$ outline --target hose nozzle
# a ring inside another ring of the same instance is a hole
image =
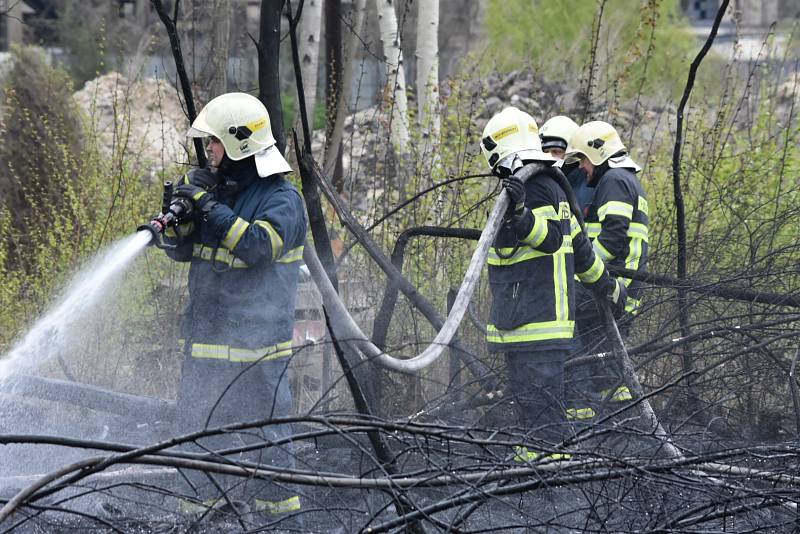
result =
[[[164,190],[162,200],[162,212],[147,223],[138,227],[137,231],[145,230],[151,233],[152,237],[149,244],[154,245],[160,248],[173,248],[161,242],[160,236],[169,226],[176,226],[191,213],[192,207],[191,202],[184,198],[177,198],[173,199],[172,195],[173,189],[173,185],[171,181],[164,182]]]

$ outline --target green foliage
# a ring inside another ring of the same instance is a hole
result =
[[[642,92],[651,97],[676,96],[682,88],[686,70],[693,54],[699,47],[679,14],[679,0],[651,0],[640,3],[639,9],[632,9],[628,0],[601,0],[594,2],[571,0],[552,2],[537,0],[490,0],[486,18],[490,56],[503,71],[532,66],[546,79],[572,88],[587,82],[589,61],[594,57],[593,90],[607,95],[620,93],[623,98]],[[596,49],[591,53],[601,4],[603,8]]]
[[[65,2],[59,10],[58,27],[58,35],[60,43],[68,55],[68,68],[73,79],[79,86],[105,72],[108,64],[106,36],[106,29],[109,21],[106,16],[109,12],[108,3],[96,0],[77,2]]]
[[[49,65],[39,53],[28,49],[14,50],[13,67],[5,81],[2,120],[6,143],[0,145],[0,184],[7,193],[0,197],[0,278],[4,280],[0,294],[0,354],[54,301],[72,272],[103,248],[120,238],[131,234],[138,223],[147,221],[160,206],[160,185],[147,176],[133,175],[129,162],[138,159],[135,153],[124,153],[133,145],[121,136],[110,148],[101,138],[102,133],[94,130],[95,123],[84,119],[73,102],[67,73]],[[177,346],[173,319],[181,303],[180,292],[172,289],[179,270],[161,254],[146,255],[147,267],[133,270],[114,290],[114,306],[100,314],[91,334],[82,335],[73,350],[78,363],[73,372],[95,383],[111,385],[126,367],[131,367],[146,350],[168,355]],[[119,136],[127,135],[128,116],[114,116],[112,127]],[[175,169],[165,171],[169,177],[179,172]],[[120,102],[117,109],[126,109]]]

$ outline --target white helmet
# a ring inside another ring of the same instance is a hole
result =
[[[561,115],[550,118],[545,122],[538,132],[543,150],[554,149],[559,149],[566,150],[570,140],[575,133],[579,128],[578,124],[568,117]]]
[[[212,136],[218,138],[224,147],[229,160],[238,161],[254,155],[259,175],[263,177],[282,172],[290,172],[291,168],[275,145],[275,140],[272,133],[270,119],[266,108],[258,98],[245,93],[234,92],[220,95],[210,101],[200,112],[187,133],[188,137],[207,137]]]
[[[581,155],[585,156],[594,166],[599,166],[612,157],[627,150],[614,127],[604,121],[592,121],[584,124],[576,131],[570,140],[566,153],[567,158],[577,159]]]
[[[486,161],[493,170],[510,155],[517,155],[521,160],[554,161],[553,157],[542,151],[541,144],[538,134],[538,127],[533,117],[515,107],[507,107],[491,118],[484,128],[481,143],[481,148]]]

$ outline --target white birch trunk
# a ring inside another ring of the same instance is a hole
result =
[[[308,116],[310,133],[313,134],[314,113],[318,86],[317,79],[319,64],[323,0],[305,0],[298,29],[298,42],[306,110]],[[300,107],[298,102],[296,106],[295,123],[297,132],[302,132],[300,125]]]
[[[390,132],[390,138],[393,145],[398,154],[406,154],[409,143],[408,109],[405,78],[403,66],[403,59],[397,17],[394,9],[393,0],[375,0],[378,13],[379,26],[383,48],[383,59],[386,64],[387,82],[387,91],[392,113]]]
[[[438,65],[439,61],[438,38],[439,14],[439,0],[426,0],[418,3],[418,17],[416,53],[417,61],[417,86],[419,123],[422,130],[434,140],[438,138],[440,127],[440,117],[438,107]]]

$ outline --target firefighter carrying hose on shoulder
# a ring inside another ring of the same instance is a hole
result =
[[[503,353],[507,370],[509,391],[514,399],[517,416],[521,424],[545,442],[543,449],[554,446],[568,436],[564,411],[564,364],[572,347],[574,324],[574,275],[582,282],[612,300],[624,299],[624,289],[609,277],[602,261],[595,253],[571,211],[566,191],[569,187],[560,170],[552,166],[556,160],[542,151],[536,121],[529,115],[514,107],[508,107],[490,119],[483,131],[481,149],[493,173],[501,179],[511,201],[502,226],[489,252],[488,269],[492,301],[490,321],[486,329],[489,351]],[[550,165],[524,183],[514,174],[530,163]],[[536,460],[541,451],[518,448],[515,461]]]
[[[244,93],[227,93],[214,98],[200,111],[187,136],[209,139],[207,147],[212,168],[195,170],[174,190],[174,198],[191,204],[190,216],[181,221],[178,234],[168,231],[165,239],[177,246],[167,252],[172,259],[190,263],[188,284],[189,301],[181,326],[184,354],[177,403],[178,430],[183,434],[234,423],[286,416],[293,406],[286,370],[291,355],[295,300],[307,222],[301,195],[283,175],[292,170],[275,145],[267,110],[257,98]],[[301,509],[299,497],[286,488],[258,479],[229,478],[192,471],[185,473],[189,483],[180,504],[184,513],[203,513],[218,506],[237,514],[256,510],[276,519]],[[197,441],[202,450],[217,450],[284,439],[292,433],[288,425],[272,425]],[[278,467],[293,468],[293,460],[283,446],[274,445],[232,457]]]

